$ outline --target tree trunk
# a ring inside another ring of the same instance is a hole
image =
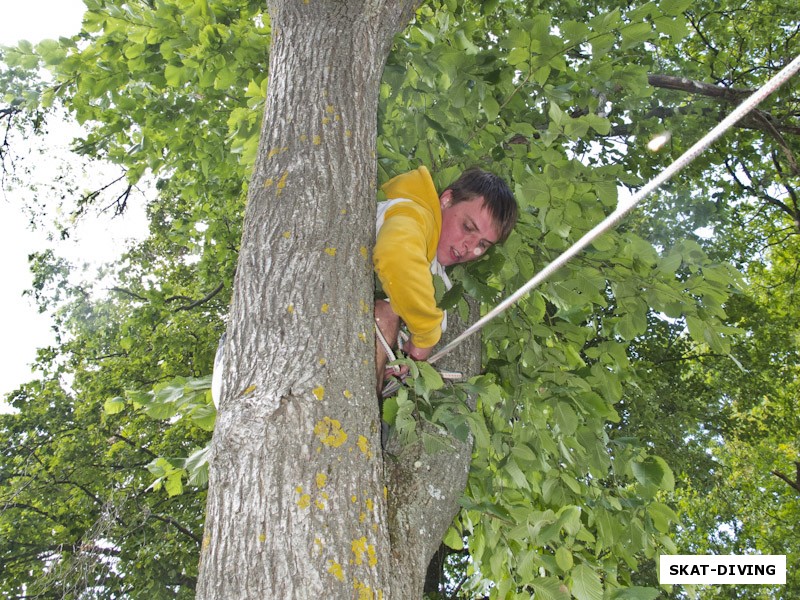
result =
[[[426,454],[421,442],[404,448],[391,447],[387,450],[393,454],[386,459],[386,469],[389,504],[389,533],[397,571],[396,589],[401,592],[400,598],[421,598],[429,565],[440,545],[443,537],[459,510],[461,497],[466,485],[472,453],[472,438],[464,442],[451,437],[447,440],[452,448],[433,454]],[[478,374],[481,364],[481,345],[479,335],[467,339],[436,366],[445,370],[456,371],[468,377]],[[458,335],[479,316],[477,302],[470,302],[470,323],[463,323],[454,310],[448,316],[449,326],[441,342],[442,346]],[[475,408],[474,399],[470,399],[470,410]]]
[[[298,598],[402,598],[394,592],[377,399],[374,390],[373,279],[370,254],[374,236],[376,177],[376,116],[380,77],[394,34],[407,22],[417,1],[362,0],[269,2],[272,30],[269,89],[257,163],[251,183],[226,344],[222,394],[213,442],[206,520],[197,597],[201,599]]]

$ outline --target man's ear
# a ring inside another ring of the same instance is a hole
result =
[[[440,205],[442,209],[449,207],[451,204],[452,196],[452,192],[449,188],[441,194],[440,199]]]

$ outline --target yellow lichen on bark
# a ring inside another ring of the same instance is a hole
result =
[[[373,454],[370,448],[369,441],[364,435],[360,435],[357,442],[357,446],[362,453],[368,458],[372,458]]]
[[[321,421],[318,421],[314,428],[314,433],[323,444],[330,447],[340,447],[346,442],[348,435],[342,430],[340,421],[325,416]]]
[[[327,572],[333,575],[340,581],[344,581],[344,577],[343,570],[342,566],[337,562],[329,559],[329,566]]]
[[[351,549],[354,555],[354,559],[353,562],[357,565],[362,565],[366,563],[368,566],[373,567],[377,564],[377,556],[375,550],[374,545],[367,543],[366,537],[362,537],[351,542]]]
[[[285,187],[286,187],[286,181],[288,177],[288,172],[285,172],[281,177],[277,185],[277,195],[280,195]]]
[[[357,594],[357,600],[383,600],[383,595],[380,590],[374,591],[364,583],[359,581],[358,579],[354,579],[354,588]]]

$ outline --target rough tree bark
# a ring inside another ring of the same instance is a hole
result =
[[[430,583],[429,591],[437,591],[435,587],[441,577],[441,564],[431,565],[431,559],[439,548],[443,537],[459,510],[459,501],[466,485],[472,453],[472,437],[465,442],[451,437],[447,440],[451,448],[434,454],[425,453],[422,442],[406,447],[391,445],[387,449],[390,454],[386,460],[386,470],[389,504],[389,528],[393,555],[403,574],[396,588],[404,593],[403,598],[420,598],[425,582]],[[465,377],[476,375],[481,367],[481,336],[471,336],[436,365],[445,370],[461,372]],[[468,299],[470,307],[469,323],[463,323],[454,310],[448,316],[449,326],[440,344],[444,345],[459,334],[479,317],[477,303]],[[470,398],[470,409],[475,409],[475,398]]]
[[[268,96],[257,162],[251,183],[226,344],[222,394],[213,442],[205,530],[197,595],[199,599],[264,598],[419,598],[426,566],[456,509],[467,467],[461,466],[456,489],[444,490],[416,484],[418,470],[393,468],[384,473],[377,402],[374,392],[371,249],[374,236],[376,178],[376,116],[380,77],[394,35],[410,18],[418,0],[347,0],[269,1],[273,33]],[[403,490],[423,490],[425,501],[399,493]],[[415,533],[428,526],[429,533],[422,540]],[[424,468],[425,479],[436,472]],[[390,523],[400,523],[390,535]]]

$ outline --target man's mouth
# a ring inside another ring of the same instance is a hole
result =
[[[455,248],[451,247],[451,255],[453,258],[455,263],[456,262],[460,262],[461,260],[461,255]]]

